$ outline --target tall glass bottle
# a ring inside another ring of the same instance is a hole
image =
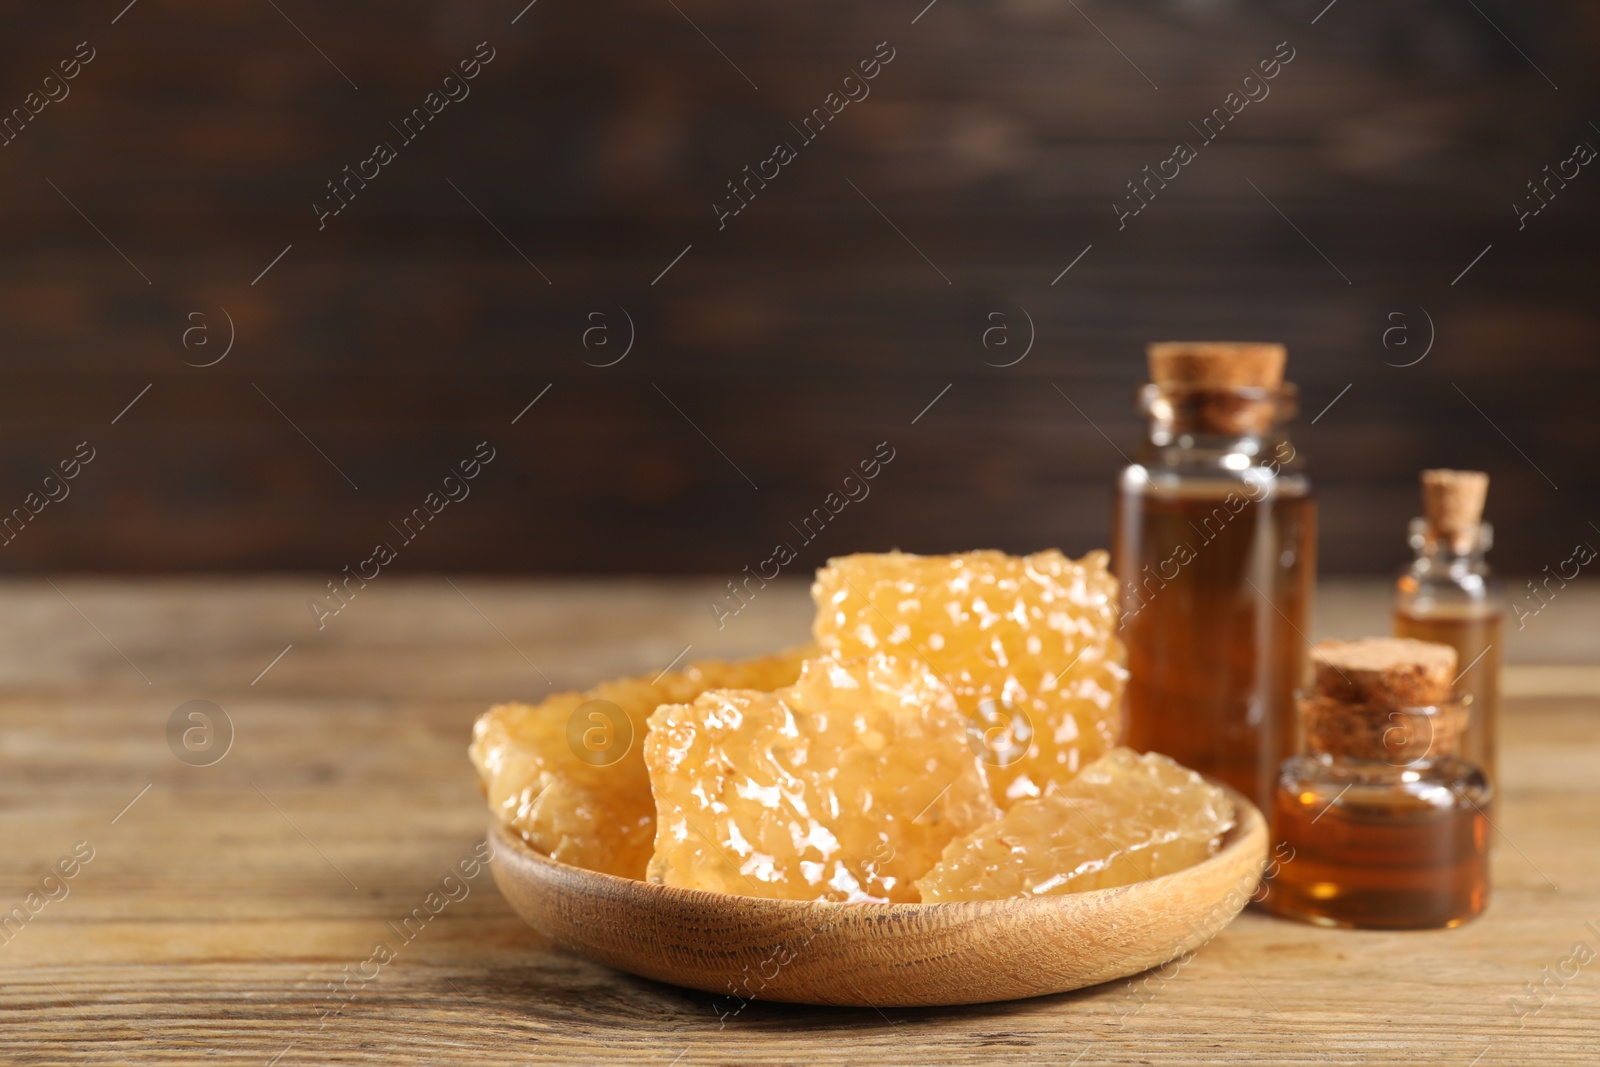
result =
[[[1307,670],[1309,619],[1315,576],[1315,501],[1299,455],[1282,428],[1295,412],[1295,389],[1282,381],[1285,349],[1270,344],[1166,343],[1148,347],[1152,380],[1139,394],[1150,431],[1135,460],[1120,473],[1114,510],[1113,565],[1122,588],[1121,635],[1128,649],[1127,744],[1141,751],[1158,751],[1233,786],[1268,812],[1280,763],[1299,749],[1295,696]]]
[[[1462,756],[1482,768],[1491,783],[1496,782],[1496,734],[1500,697],[1501,634],[1504,600],[1499,582],[1491,573],[1484,556],[1492,544],[1492,526],[1480,520],[1488,484],[1487,474],[1470,471],[1430,470],[1422,472],[1425,517],[1411,520],[1410,543],[1417,556],[1396,583],[1394,635],[1451,645],[1456,651],[1462,672],[1456,687],[1471,698],[1472,715],[1460,748]]]

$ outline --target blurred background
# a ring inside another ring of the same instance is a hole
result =
[[[800,567],[853,550],[1087,549],[1107,544],[1111,480],[1144,431],[1134,405],[1147,340],[1283,340],[1302,402],[1293,434],[1321,490],[1324,571],[1384,573],[1403,562],[1419,467],[1485,468],[1501,570],[1533,574],[1599,537],[1597,244],[1596,89],[1600,10],[1574,0],[1529,6],[1493,0],[1334,1],[921,0],[776,6],[708,0],[373,2],[102,0],[71,4],[0,3],[0,443],[1,570],[162,572],[300,569],[335,575],[389,540],[399,569],[544,573],[734,572],[759,562],[885,441],[893,462],[801,552]],[[473,454],[494,457],[423,527],[398,527]],[[1176,177],[1132,190],[1182,142],[1198,147]]]

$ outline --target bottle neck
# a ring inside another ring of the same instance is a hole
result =
[[[1298,701],[1307,753],[1325,760],[1342,760],[1407,769],[1456,754],[1469,723],[1471,698],[1466,695],[1433,706],[1397,707],[1351,703],[1316,694],[1301,694]]]
[[[1409,543],[1415,553],[1416,562],[1431,568],[1448,569],[1452,568],[1481,569],[1486,567],[1485,556],[1493,543],[1493,529],[1491,524],[1483,521],[1467,536],[1448,539],[1439,536],[1425,518],[1413,518],[1409,528]]]
[[[1295,388],[1291,383],[1278,390],[1250,388],[1198,388],[1149,383],[1140,389],[1139,406],[1148,419],[1146,437],[1139,452],[1139,464],[1157,479],[1214,478],[1220,482],[1250,483],[1260,481],[1274,492],[1303,490],[1303,463],[1287,436],[1284,424],[1295,412]]]
[[[1185,438],[1225,440],[1267,437],[1295,414],[1296,388],[1291,382],[1280,388],[1197,386],[1151,383],[1141,387],[1138,406],[1149,419],[1149,441],[1159,446],[1173,444]]]
[[[1492,543],[1492,527],[1483,522],[1474,536],[1467,540],[1450,541],[1434,536],[1424,519],[1414,519],[1411,524],[1410,542],[1415,554],[1413,561],[1401,574],[1397,587],[1396,608],[1404,614],[1420,617],[1447,616],[1477,616],[1500,612],[1502,600],[1500,586],[1485,560],[1485,553]]]

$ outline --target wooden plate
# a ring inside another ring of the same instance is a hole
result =
[[[536,853],[497,823],[490,825],[495,880],[515,911],[555,943],[610,966],[649,978],[735,998],[853,1006],[952,1005],[996,1001],[1061,992],[1136,974],[1200,947],[1236,916],[1256,888],[1267,857],[1267,830],[1261,813],[1243,796],[1228,789],[1239,816],[1217,854],[1192,868],[1133,885],[1066,895],[974,902],[921,904],[855,904],[774,900],[660,886],[568,866]]]

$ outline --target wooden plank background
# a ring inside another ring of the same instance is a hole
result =
[[[1285,340],[1304,399],[1296,435],[1324,492],[1322,564],[1330,571],[1382,571],[1402,562],[1418,467],[1447,464],[1489,469],[1502,570],[1531,573],[1560,562],[1600,518],[1593,397],[1600,378],[1595,262],[1598,178],[1586,167],[1519,231],[1511,204],[1583,139],[1600,146],[1593,111],[1600,18],[1584,3],[1139,2],[746,5],[717,0],[359,2],[335,5],[99,0],[77,5],[0,4],[0,112],[19,105],[84,40],[96,56],[0,153],[0,514],[18,505],[81,440],[98,449],[92,465],[0,552],[0,571],[339,568],[357,561],[485,438],[498,458],[396,564],[405,569],[561,572],[729,571],[757,560],[882,440],[898,451],[868,500],[847,510],[800,562],[854,549],[1061,546],[1075,553],[1107,542],[1109,481],[1141,431],[1132,406],[1147,339],[1218,336]],[[496,51],[463,100],[450,105],[320,232],[311,205],[345,164],[354,164],[483,40]],[[1121,232],[1110,205],[1285,40],[1296,58]],[[885,40],[895,58],[724,230],[711,204]],[[583,347],[595,311],[607,315],[610,348]],[[1024,309],[1037,330],[1028,358],[1004,368],[1023,349]],[[985,331],[1003,321],[1011,346],[984,348]]]

